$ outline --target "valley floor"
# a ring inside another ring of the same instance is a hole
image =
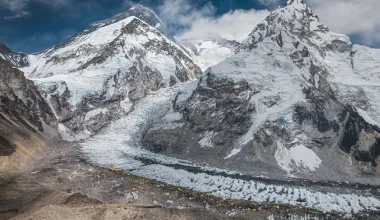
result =
[[[322,214],[308,209],[289,207],[271,204],[257,204],[223,200],[209,195],[190,191],[144,178],[134,176],[117,170],[97,167],[83,161],[82,156],[77,146],[73,146],[63,143],[50,150],[46,157],[42,158],[26,170],[22,172],[0,172],[0,219],[131,219],[310,219],[339,218],[343,216],[332,214]]]

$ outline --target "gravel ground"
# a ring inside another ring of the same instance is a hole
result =
[[[40,159],[23,171],[13,172],[0,172],[0,219],[118,219],[271,219],[339,219],[343,217],[332,213],[326,214],[317,213],[312,210],[302,209],[271,204],[265,204],[247,203],[235,201],[228,201],[205,194],[190,191],[144,178],[134,176],[124,172],[110,168],[101,168],[83,161],[81,154],[77,146],[63,142],[52,148]]]

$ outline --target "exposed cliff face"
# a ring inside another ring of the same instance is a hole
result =
[[[174,103],[173,110],[182,114],[182,119],[169,121],[162,120],[145,134],[143,142],[148,149],[168,155],[209,163],[221,167],[227,167],[250,173],[270,172],[274,176],[278,176],[282,172],[298,174],[312,178],[338,178],[345,179],[345,174],[377,173],[380,137],[378,126],[376,92],[380,86],[379,80],[374,75],[379,71],[372,67],[379,66],[379,59],[369,63],[356,61],[376,57],[379,51],[352,44],[347,36],[334,33],[321,23],[316,15],[300,0],[288,1],[286,7],[278,9],[266,18],[264,22],[258,25],[241,45],[235,54],[208,70],[202,77],[198,86],[188,100]],[[176,124],[177,128],[166,128],[162,124]],[[371,51],[370,55],[365,54],[363,50]]]
[[[46,147],[46,143],[53,138],[58,138],[54,131],[54,127],[56,127],[56,120],[52,110],[41,95],[32,81],[26,79],[21,71],[12,67],[8,61],[0,60],[0,170],[4,169],[10,169],[21,168],[37,156],[37,151],[42,152],[42,148]]]
[[[43,123],[54,125],[55,119],[54,115],[49,106],[41,96],[33,82],[26,79],[23,73],[17,69],[13,68],[7,61],[0,60],[0,84],[1,110],[0,114],[2,119],[15,123],[20,127],[24,127],[33,132],[43,131]]]
[[[0,59],[8,61],[13,67],[15,67],[19,68],[29,66],[29,63],[27,55],[22,53],[15,52],[6,47],[4,43],[0,42]]]
[[[150,92],[182,82],[193,79],[197,79],[201,74],[200,68],[195,64],[187,53],[167,32],[164,26],[152,11],[141,6],[136,6],[127,12],[110,19],[94,24],[79,34],[57,46],[37,54],[30,56],[31,66],[24,69],[30,77],[33,77],[40,90],[49,101],[53,107],[57,116],[61,122],[60,130],[66,140],[71,140],[83,138],[95,133],[109,123],[132,110],[135,102],[143,98]]]

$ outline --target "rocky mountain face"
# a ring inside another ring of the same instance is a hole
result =
[[[28,58],[26,54],[22,53],[15,52],[6,47],[4,43],[0,42],[0,59],[8,61],[13,67],[19,68],[28,66],[29,64]]]
[[[196,64],[204,71],[209,67],[213,66],[217,64],[233,54],[237,49],[240,45],[240,42],[228,40],[223,38],[218,35],[214,35],[216,36],[202,39],[183,39],[180,41],[181,43],[189,53]]]
[[[1,104],[0,115],[1,119],[12,124],[25,128],[33,132],[43,131],[43,123],[54,126],[55,118],[53,112],[47,103],[43,98],[32,81],[26,79],[23,73],[17,69],[12,67],[9,62],[0,59],[0,90]]]
[[[57,124],[52,110],[49,105],[41,95],[32,81],[26,79],[23,73],[17,69],[13,68],[11,64],[7,61],[0,59],[0,169],[4,168],[19,167],[31,158],[35,156],[34,152],[44,145],[49,139],[57,136],[54,132],[54,128]]]
[[[180,82],[199,78],[202,72],[183,48],[177,44],[173,37],[169,36],[164,26],[151,10],[138,5],[126,12],[107,20],[95,23],[82,32],[57,46],[30,56],[31,65],[23,69],[29,77],[33,78],[39,89],[44,96],[51,104],[60,123],[59,128],[64,139],[71,140],[85,138],[96,132],[109,123],[132,110],[135,102],[146,96],[149,92],[174,85]]]
[[[289,0],[286,7],[278,8],[254,29],[233,55],[205,72],[191,95],[184,96],[180,91],[168,114],[179,114],[179,117],[163,117],[146,132],[143,139],[144,146],[151,151],[197,162],[204,162],[220,168],[227,168],[247,173],[279,177],[285,174],[299,175],[311,179],[355,180],[361,182],[361,174],[379,174],[380,140],[378,94],[380,86],[380,51],[352,44],[347,36],[334,33],[328,29],[302,0]]]

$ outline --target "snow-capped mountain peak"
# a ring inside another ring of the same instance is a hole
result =
[[[320,22],[318,16],[316,16],[308,6],[301,1],[289,1],[287,6],[282,8],[278,8],[253,30],[249,36],[249,37],[244,40],[241,47],[243,49],[252,49],[257,43],[261,42],[267,38],[275,37],[279,44],[283,44],[283,40],[293,41],[294,43],[301,42],[308,44],[313,44],[314,46],[322,49],[334,43],[346,44],[347,47],[352,43],[347,36],[331,32],[325,25]],[[292,49],[293,47],[283,49]]]
[[[25,67],[29,65],[29,62],[26,54],[13,51],[6,46],[3,42],[0,42],[0,59],[6,60],[7,61],[14,67],[20,68],[21,67]]]
[[[298,4],[304,4],[304,0],[287,0],[287,5]]]
[[[166,28],[163,23],[154,12],[154,11],[140,4],[135,4],[137,5],[132,6],[129,10],[123,13],[118,14],[113,17],[109,19],[92,24],[90,28],[91,30],[91,27],[96,28],[97,28],[112,24],[125,19],[132,16],[137,18],[143,21],[149,25],[155,28],[167,37],[172,39],[171,35],[170,37]]]
[[[155,91],[163,87],[168,87],[177,83],[199,78],[201,70],[182,47],[174,38],[167,33],[166,29],[154,12],[138,4],[129,10],[104,21],[96,22],[80,33],[56,46],[44,51],[28,56],[31,64],[28,68],[23,69],[27,75],[34,80],[56,111],[56,115],[61,121],[65,121],[65,125],[61,125],[62,131],[69,133],[73,130],[77,133],[83,133],[82,137],[86,137],[92,132],[97,131],[114,119],[129,112],[135,102],[143,98],[151,91]],[[102,121],[96,120],[100,117]]]
[[[64,55],[65,59],[66,65],[59,69],[59,65],[56,65],[58,61],[64,61],[62,60],[47,60],[46,65],[40,65],[36,62],[30,67],[24,69],[26,74],[30,74],[30,77],[37,78],[60,74],[67,74],[76,71],[89,64],[84,61],[76,62],[72,62],[68,65],[67,61],[72,60],[74,56],[80,59],[86,59],[86,54],[91,56],[95,54],[94,52],[111,43],[131,31],[142,32],[150,32],[154,33],[145,36],[149,38],[155,37],[152,35],[158,35],[173,46],[182,51],[187,57],[187,53],[183,48],[172,36],[168,35],[166,28],[161,22],[159,18],[155,15],[153,11],[141,5],[136,5],[126,12],[117,15],[109,19],[95,23],[91,25],[83,31],[58,45],[30,56],[30,60],[51,57],[55,59],[58,56]],[[142,26],[147,25],[144,30],[140,27],[136,26]],[[72,56],[68,59],[66,59],[69,53]],[[54,71],[49,69],[54,67]],[[76,52],[73,54],[69,51]],[[146,42],[138,42],[142,44]],[[39,68],[44,68],[43,70]]]
[[[140,4],[136,4],[127,11],[126,13],[130,15],[130,16],[134,16],[146,22],[150,25],[157,28],[160,27],[164,28],[163,22],[159,19],[157,15],[150,9]]]
[[[128,165],[120,165],[151,177],[157,174],[163,181],[179,184],[190,175],[178,169],[165,169],[181,163],[177,159],[193,162],[236,171],[249,175],[283,180],[296,176],[299,183],[301,177],[316,182],[322,180],[325,187],[325,180],[370,183],[379,182],[379,178],[367,174],[379,174],[380,142],[380,128],[372,124],[379,123],[380,108],[378,95],[380,91],[380,51],[352,44],[347,36],[334,33],[324,26],[303,1],[288,1],[288,5],[275,11],[256,27],[236,52],[218,64],[207,69],[198,83],[188,84],[173,94],[171,89],[166,96],[161,94],[144,103],[136,111],[102,134],[82,145],[87,153],[97,163],[117,166],[123,163],[128,154],[142,158],[154,158],[155,163],[149,168],[137,168],[140,161],[128,161]],[[270,195],[261,201],[303,205],[326,211],[357,213],[360,206],[367,211],[373,210],[374,205],[357,204],[358,199],[348,199],[347,195],[341,197],[335,194],[329,198],[325,190],[321,190],[316,197],[292,187],[291,193],[298,202],[293,201],[283,194],[283,188],[276,190],[281,196],[266,190],[272,187],[263,186],[264,191]],[[243,199],[257,201],[252,195],[259,195],[258,191],[252,192],[242,179],[236,180],[230,179],[220,185],[242,194],[238,197],[214,184],[225,176],[213,173],[213,178],[199,176],[200,181],[184,181],[187,188],[194,189],[195,185],[226,198]],[[217,42],[212,39],[202,39],[185,46],[195,55],[201,54]],[[109,162],[109,158],[123,158],[118,162]],[[109,142],[115,146],[111,152],[107,147]],[[120,140],[115,141],[109,134],[116,135]],[[164,163],[157,162],[161,156]],[[199,170],[193,175],[200,176]],[[152,151],[151,156],[145,150]],[[335,206],[330,201],[337,201]],[[140,148],[141,142],[145,149]]]
[[[220,63],[208,69],[202,77],[198,86],[185,105],[181,102],[185,123],[181,128],[186,129],[192,140],[187,140],[185,135],[178,139],[178,143],[190,143],[182,148],[182,152],[190,152],[187,158],[196,155],[193,159],[199,161],[199,155],[194,152],[202,152],[203,160],[222,167],[226,160],[231,161],[233,169],[250,169],[258,164],[269,169],[276,165],[285,172],[306,175],[310,178],[335,178],[334,172],[365,172],[376,173],[377,159],[380,154],[380,138],[379,134],[380,114],[380,99],[378,95],[380,88],[380,51],[352,44],[349,37],[330,31],[303,1],[288,1],[287,6],[275,10],[249,34],[236,52]],[[149,148],[154,148],[154,144],[163,142],[162,137],[171,133],[167,130],[160,132],[153,130],[146,135]],[[357,163],[347,169],[346,161],[350,156]],[[331,154],[340,155],[331,159]],[[371,141],[367,143],[367,137],[372,137]],[[309,176],[311,171],[315,176]],[[162,144],[168,146],[173,143]],[[216,151],[219,157],[215,158]]]
[[[140,5],[106,20],[94,23],[81,33],[58,45],[29,57],[31,65],[24,69],[38,87],[38,92],[33,84],[3,61],[2,86],[6,104],[2,111],[11,117],[18,115],[7,110],[20,106],[22,115],[30,120],[15,120],[21,124],[28,121],[41,130],[42,122],[58,123],[59,132],[65,140],[87,139],[80,144],[84,154],[90,161],[103,166],[131,170],[132,174],[143,176],[227,199],[246,200],[265,204],[275,203],[302,206],[326,212],[343,212],[349,214],[380,210],[379,194],[374,187],[355,184],[378,184],[380,180],[375,174],[380,174],[380,128],[375,125],[380,125],[380,51],[352,44],[348,37],[329,30],[302,0],[288,0],[287,6],[277,9],[252,31],[242,44],[212,34],[206,39],[181,39],[188,52],[170,35],[154,12]],[[198,82],[201,71],[197,64],[206,70]],[[28,91],[19,89],[29,85]],[[20,103],[17,97],[23,98]]]
[[[133,17],[142,21],[146,23],[150,26],[158,30],[159,32],[172,41],[180,45],[168,32],[166,28],[162,22],[154,12],[150,9],[139,4],[136,4],[128,10],[126,12],[120,13],[116,15],[111,18],[101,21],[96,22],[92,24],[87,28],[81,32],[64,41],[61,43],[46,50],[36,53],[37,55],[43,53],[51,53],[61,48],[65,47],[75,41],[79,38],[84,38],[82,37],[88,36],[92,33],[106,27],[111,26],[111,28],[103,29],[108,31],[108,33],[103,33],[109,35],[115,34],[115,30],[116,31],[121,28],[119,24],[126,24],[130,22]]]

